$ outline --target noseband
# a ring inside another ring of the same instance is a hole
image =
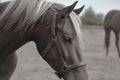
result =
[[[66,65],[62,55],[62,53],[60,49],[60,47],[58,43],[58,40],[56,39],[58,39],[56,35],[55,29],[56,27],[56,23],[55,25],[57,13],[55,13],[54,17],[53,15],[52,26],[52,36],[51,40],[48,44],[43,53],[42,56],[44,58],[49,50],[52,46],[53,45],[56,47],[57,51],[58,54],[57,54],[61,63],[61,67],[62,66],[59,72],[55,72],[55,73],[60,79],[63,78],[64,73],[65,73],[72,70],[77,69],[77,68],[86,66],[86,65],[82,60],[81,62],[68,65]]]

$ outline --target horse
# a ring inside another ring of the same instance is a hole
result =
[[[84,7],[84,5],[78,9],[74,9],[78,1],[74,2],[73,4],[69,6],[65,6],[61,4],[49,2],[45,0],[14,0],[9,3],[2,3],[1,4],[3,9],[2,10],[0,17],[0,68],[0,80],[10,80],[11,77],[14,71],[17,64],[17,59],[16,50],[23,46],[25,44],[31,41],[33,41],[36,45],[38,51],[40,55],[51,67],[55,72],[55,73],[58,77],[58,78],[66,80],[88,80],[88,77],[86,69],[86,65],[84,61],[83,62],[82,53],[80,48],[81,42],[81,30],[80,32],[81,21],[78,15],[80,14]]]
[[[109,52],[110,38],[110,32],[113,31],[115,35],[115,43],[117,50],[119,58],[120,56],[120,51],[119,44],[119,40],[120,26],[120,22],[119,24],[120,16],[120,11],[118,10],[112,10],[108,12],[104,20],[104,25],[105,37],[105,41],[106,53],[107,57]]]

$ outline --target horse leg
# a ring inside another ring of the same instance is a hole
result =
[[[119,58],[120,57],[120,53],[119,42],[119,33],[115,32],[115,38],[116,38],[115,43],[118,53]]]
[[[11,55],[7,57],[7,58],[2,65],[1,67],[0,65],[0,80],[10,80],[11,77],[16,67],[17,62],[17,58],[16,53],[11,53]]]
[[[110,27],[106,27],[104,28],[105,32],[105,42],[106,52],[106,56],[108,56],[109,51],[110,39],[110,34],[111,30]]]

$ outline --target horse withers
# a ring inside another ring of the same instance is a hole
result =
[[[82,55],[80,47],[81,43],[80,42],[81,38],[80,34],[81,35],[80,31],[81,21],[78,15],[82,10],[84,6],[78,9],[74,10],[75,5],[76,7],[77,2],[76,2],[71,5],[66,7],[60,4],[52,3],[45,0],[13,0],[13,1],[9,3],[9,4],[1,15],[0,18],[0,53],[1,51],[0,58],[0,80],[10,80],[10,78],[13,73],[17,63],[17,59],[15,51],[20,48],[20,47],[26,43],[31,41],[35,42],[37,49],[39,53],[48,64],[56,71],[56,75],[61,79],[62,78],[65,80],[88,80],[88,79],[85,67],[85,63],[83,62]]]
[[[104,24],[105,36],[105,42],[106,52],[107,54],[106,55],[108,56],[110,41],[110,33],[112,30],[115,34],[115,44],[117,49],[118,55],[120,58],[120,53],[119,44],[119,40],[120,26],[120,21],[119,23],[120,17],[120,10],[113,10],[109,11],[104,20]]]

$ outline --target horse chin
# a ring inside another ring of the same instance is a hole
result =
[[[64,80],[88,80],[87,72],[86,71],[84,67],[83,68],[75,69],[77,70],[72,70],[68,72],[65,73],[63,77]]]

